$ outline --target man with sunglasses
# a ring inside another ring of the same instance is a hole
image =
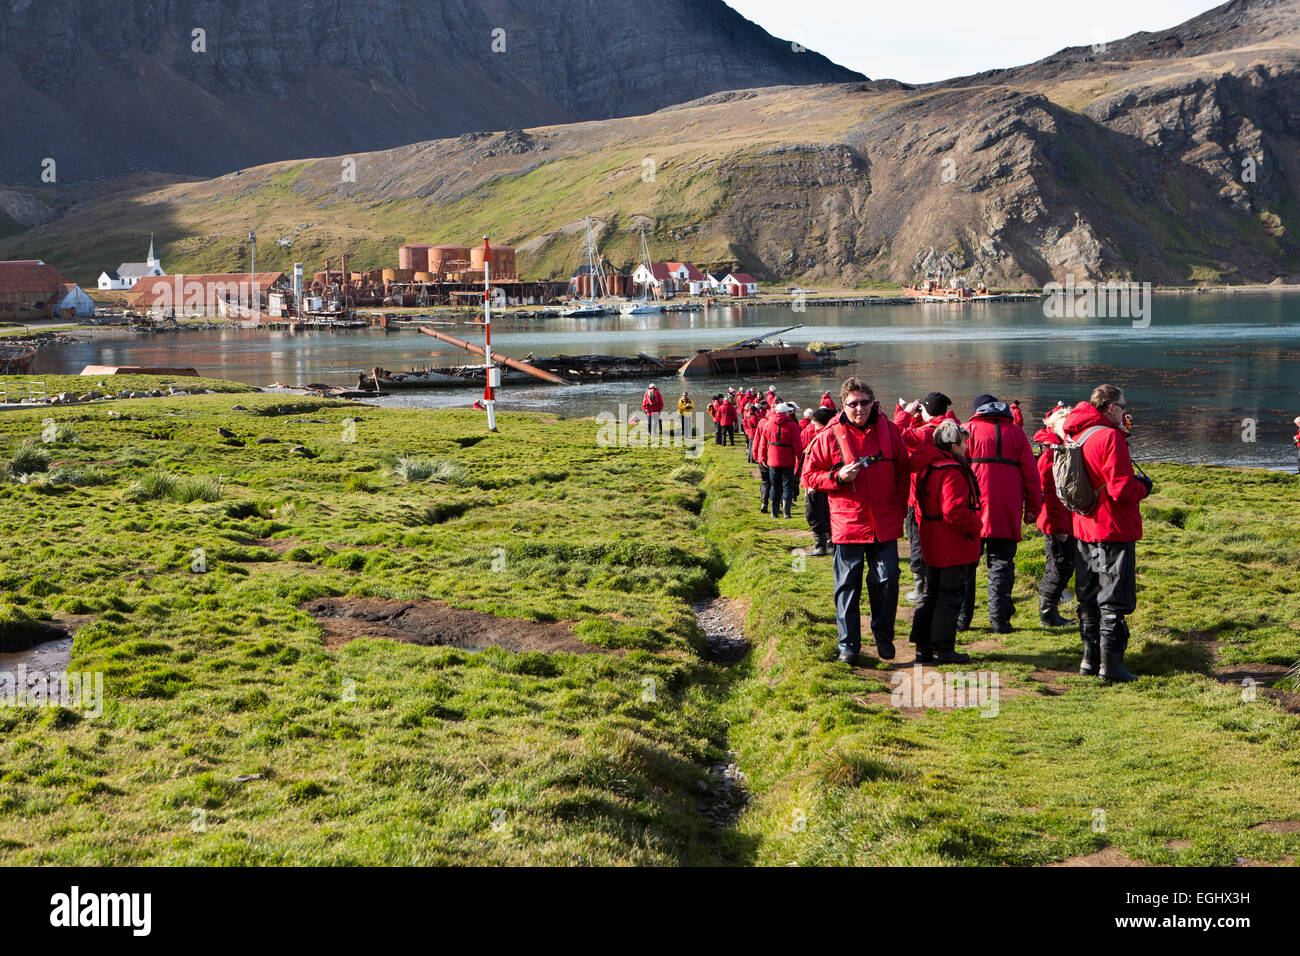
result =
[[[1098,499],[1087,515],[1075,513],[1072,517],[1076,548],[1076,593],[1079,627],[1084,649],[1080,674],[1098,676],[1107,681],[1126,682],[1139,679],[1125,668],[1123,658],[1130,637],[1126,617],[1136,610],[1136,543],[1143,536],[1139,502],[1152,493],[1152,481],[1145,475],[1136,475],[1131,461],[1125,419],[1127,404],[1123,391],[1114,385],[1099,385],[1088,402],[1079,402],[1066,419],[1062,430],[1071,441],[1081,442],[1084,465]]]
[[[857,378],[849,378],[840,389],[841,413],[815,435],[807,452],[803,482],[808,489],[827,492],[834,557],[835,596],[840,662],[856,665],[861,646],[860,600],[865,572],[870,608],[870,624],[879,657],[887,661],[895,657],[894,634],[899,592],[898,540],[902,535],[910,483],[909,454],[898,427],[881,412],[872,389]]]

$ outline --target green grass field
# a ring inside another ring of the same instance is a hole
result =
[[[1111,846],[1149,863],[1292,862],[1300,833],[1252,829],[1260,824],[1300,820],[1296,781],[1300,722],[1262,692],[1253,701],[1212,674],[1216,665],[1292,665],[1299,657],[1300,481],[1280,474],[1169,466],[1154,468],[1130,666],[1145,679],[1116,688],[1067,674],[1077,663],[1077,633],[1038,629],[1030,591],[1043,564],[1038,539],[1026,539],[1019,562],[1017,630],[963,669],[998,672],[1004,694],[993,720],[972,709],[906,714],[888,704],[885,668],[851,672],[835,663],[829,559],[792,560],[793,536],[774,534],[756,510],[743,451],[708,447],[698,463],[677,448],[600,448],[595,423],[503,414],[500,435],[486,436],[481,412],[392,410],[259,394],[217,394],[9,412],[0,417],[0,512],[14,542],[0,568],[0,648],[22,642],[42,619],[80,615],[71,669],[104,673],[106,705],[98,718],[67,708],[0,707],[0,860],[12,864],[525,864],[1048,863]],[[602,653],[475,651],[371,639],[329,645],[304,603],[329,596],[435,601],[504,618],[571,623],[574,636]],[[704,661],[692,602],[719,596],[743,601],[752,653],[730,668]],[[751,799],[732,827],[712,827],[702,810],[716,784],[711,768],[735,760]],[[989,641],[979,612],[970,641]]]

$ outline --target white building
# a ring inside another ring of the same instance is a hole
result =
[[[117,270],[104,270],[98,280],[98,289],[108,291],[131,290],[141,278],[166,275],[155,252],[152,234],[146,262],[140,263],[122,263]]]

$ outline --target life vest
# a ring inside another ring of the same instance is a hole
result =
[[[960,463],[952,459],[946,459],[927,466],[917,477],[916,500],[916,513],[923,521],[943,521],[943,515],[925,515],[923,503],[927,481],[933,471],[943,468],[960,468]],[[979,511],[981,500],[978,483],[971,480],[971,475],[962,469],[962,474],[966,481],[969,489],[967,501],[969,507],[974,511]]]

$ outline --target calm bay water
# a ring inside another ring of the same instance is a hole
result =
[[[787,343],[862,343],[840,354],[854,363],[817,373],[746,380],[682,379],[669,372],[654,379],[671,407],[685,384],[700,408],[731,383],[763,389],[774,383],[782,397],[809,406],[851,374],[868,380],[885,406],[937,390],[950,394],[963,418],[980,392],[1021,400],[1028,422],[1035,422],[1056,400],[1079,401],[1103,380],[1125,387],[1135,423],[1132,445],[1136,458],[1295,468],[1292,419],[1300,414],[1300,295],[1260,294],[1157,296],[1148,328],[1136,329],[1124,319],[1046,319],[1038,302],[848,308],[815,307],[801,313],[777,306],[728,307],[655,317],[540,320],[525,328],[494,322],[494,348],[510,356],[576,354],[682,356],[802,322],[803,327],[781,336]],[[469,356],[415,331],[278,332],[231,329],[150,336],[98,332],[92,341],[39,352],[36,372],[76,372],[88,364],[194,367],[203,375],[264,386],[316,382],[355,385],[358,372],[377,366],[396,370],[428,364],[464,364]],[[645,381],[599,385],[504,388],[499,407],[578,417],[638,408]],[[479,388],[393,394],[376,404],[407,407],[466,406],[480,395]],[[469,325],[449,332],[481,343],[481,329]],[[1254,442],[1243,441],[1244,419],[1257,421]]]

